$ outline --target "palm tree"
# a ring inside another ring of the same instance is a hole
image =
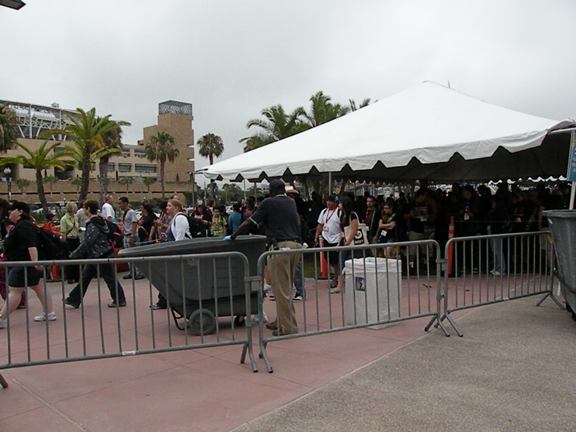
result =
[[[370,98],[366,98],[357,106],[356,102],[352,99],[349,99],[349,108],[352,112],[365,107],[369,105],[371,101],[371,99]]]
[[[77,192],[78,192],[82,184],[82,178],[77,176],[70,180],[71,184],[76,187]]]
[[[14,183],[18,189],[19,189],[21,194],[24,194],[24,190],[29,186],[31,185],[31,183],[28,179],[22,178],[17,178],[14,182]]]
[[[197,142],[199,149],[199,153],[200,155],[209,159],[210,165],[212,165],[214,157],[218,158],[222,155],[224,148],[223,142],[221,137],[216,135],[212,133],[208,133],[200,138]]]
[[[330,96],[325,95],[321,90],[310,97],[311,105],[310,112],[303,115],[305,117],[310,127],[315,127],[321,124],[326,123],[344,115],[349,112],[349,108],[343,106],[339,104],[332,104]]]
[[[95,107],[86,112],[82,108],[77,108],[77,115],[69,117],[70,123],[66,125],[65,129],[49,131],[46,135],[50,136],[59,135],[67,135],[70,139],[74,141],[82,155],[81,162],[81,173],[82,183],[79,195],[79,200],[85,200],[89,190],[91,163],[93,158],[92,153],[96,150],[104,145],[104,134],[116,126],[116,122],[110,119],[110,115],[103,117],[97,117]]]
[[[114,123],[114,126],[107,131],[102,135],[103,141],[98,150],[103,149],[109,150],[101,153],[98,157],[99,161],[99,181],[101,200],[103,202],[105,194],[108,192],[108,168],[110,156],[116,154],[120,154],[122,149],[122,126],[130,126],[130,122],[109,120]]]
[[[130,176],[123,176],[118,179],[118,183],[119,183],[126,186],[126,192],[128,195],[129,191],[129,185],[130,185],[134,182],[134,178]]]
[[[52,142],[46,141],[36,150],[32,150],[18,142],[17,145],[23,152],[24,154],[18,156],[2,159],[0,162],[0,166],[11,164],[20,164],[24,166],[35,170],[37,190],[40,202],[45,213],[49,212],[44,187],[44,179],[41,171],[56,167],[60,168],[64,168],[69,161],[70,155],[68,151],[54,152],[55,148],[61,144],[58,142]]]
[[[0,105],[0,152],[5,152],[16,144],[17,140],[17,134],[15,128],[16,122],[16,118],[13,112],[8,107],[4,105]]]
[[[150,186],[156,182],[158,180],[154,177],[143,177],[142,182],[143,180],[143,184],[147,187],[147,193],[150,194]]]
[[[53,186],[58,180],[59,179],[55,176],[51,175],[44,176],[44,180],[43,178],[44,183],[49,185],[50,193],[51,196],[53,193]]]
[[[158,161],[160,164],[161,195],[164,200],[165,197],[165,165],[166,161],[173,162],[180,152],[175,146],[175,140],[171,135],[165,132],[159,131],[157,134],[151,137],[150,142],[145,144],[145,152],[146,156],[149,161]]]
[[[292,113],[287,114],[281,105],[277,105],[264,109],[261,113],[265,119],[252,119],[247,122],[247,128],[257,127],[262,130],[254,136],[241,139],[240,142],[247,142],[247,147],[250,146],[250,150],[269,143],[281,140],[288,137],[296,134],[308,128],[306,124],[301,121],[300,117],[306,114],[302,107],[296,108]]]

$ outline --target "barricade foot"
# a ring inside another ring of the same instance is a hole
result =
[[[448,321],[459,337],[463,337],[463,335],[458,328],[453,320],[448,313],[447,313],[443,315],[439,322],[441,322],[445,319]]]
[[[441,322],[441,320],[437,317],[439,316],[434,316],[429,322],[424,329],[424,331],[428,332],[433,324],[435,328],[440,328],[446,337],[450,337],[449,333]]]
[[[559,308],[563,310],[565,309],[563,305],[561,303],[552,292],[549,292],[545,294],[545,295],[536,305],[537,307],[541,305],[549,296]]]
[[[268,357],[266,349],[267,343],[266,341],[260,341],[260,350],[259,357],[264,360],[268,373],[273,373],[273,369],[270,361]]]
[[[254,357],[253,350],[250,343],[250,347],[248,342],[243,345],[243,348],[241,356],[240,363],[243,364],[245,363],[246,355],[246,353],[248,353],[250,361],[250,366],[252,370],[254,373],[258,372],[258,371]]]
[[[8,383],[2,375],[1,373],[0,376],[0,386],[5,389],[8,388]]]

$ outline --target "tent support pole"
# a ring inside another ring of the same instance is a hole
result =
[[[243,190],[244,196],[244,200],[245,202],[247,198],[246,189],[246,181],[247,180],[243,179]]]
[[[569,163],[567,175],[569,178],[574,176],[574,173],[572,172],[572,168],[575,162],[572,160],[576,155],[576,130],[573,129],[571,132],[571,143],[570,148]],[[574,209],[574,201],[576,193],[576,181],[572,181],[571,191],[569,205],[569,209],[572,210]]]
[[[328,195],[331,195],[332,193],[332,172],[328,172]]]

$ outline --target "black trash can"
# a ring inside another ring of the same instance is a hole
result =
[[[234,316],[237,323],[241,323],[244,315],[257,313],[257,286],[250,294],[250,310],[247,310],[244,281],[245,271],[243,259],[235,257],[199,257],[179,260],[146,261],[141,264],[135,263],[136,267],[143,273],[166,299],[176,318],[187,316],[187,325],[189,332],[196,335],[213,333],[216,328],[216,318]],[[249,276],[257,276],[257,260],[265,251],[267,237],[256,235],[239,236],[233,241],[226,241],[219,238],[197,238],[173,242],[160,243],[130,248],[120,251],[120,257],[153,257],[195,254],[208,254],[222,252],[240,252],[247,257],[249,265]]]

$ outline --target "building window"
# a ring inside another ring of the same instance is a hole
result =
[[[154,164],[135,164],[135,171],[138,173],[156,173],[157,171],[157,166]]]
[[[112,172],[115,171],[115,163],[108,163],[107,170],[108,172]]]
[[[132,170],[132,164],[128,164],[120,163],[118,165],[118,171],[121,172],[131,172]]]
[[[128,150],[123,150],[121,156],[124,157],[130,157],[130,151]]]
[[[144,150],[134,150],[134,156],[140,158],[145,158],[146,156],[146,154]]]

